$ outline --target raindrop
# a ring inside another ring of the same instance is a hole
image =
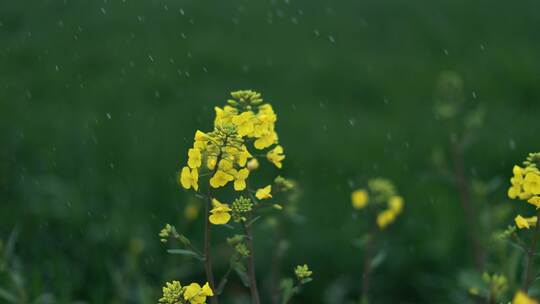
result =
[[[516,148],[516,144],[514,140],[512,139],[510,139],[509,142],[509,147],[511,150],[515,150]]]
[[[472,91],[472,95],[473,99],[477,99],[477,95],[475,91]]]
[[[114,163],[111,162],[109,165],[111,169],[114,169],[115,167]]]
[[[351,118],[348,120],[350,125],[353,126],[354,126],[356,122],[354,118]]]
[[[151,62],[154,62],[154,59],[152,55],[148,54],[148,57]]]
[[[335,38],[331,35],[329,35],[328,38],[331,43],[335,43]]]
[[[485,48],[483,44],[480,44],[480,50],[485,51]]]
[[[444,49],[443,51],[445,55],[449,55],[449,53],[447,49]]]
[[[179,10],[180,14],[184,16],[185,14],[184,10],[181,8]]]
[[[103,14],[105,15],[107,13],[105,9],[106,8],[101,7],[101,9],[100,9]]]
[[[106,113],[106,117],[110,120],[112,119],[112,117],[110,113]]]
[[[58,65],[55,65],[55,70],[58,72],[60,69]]]
[[[315,29],[313,32],[316,36],[320,36],[320,34],[319,30]]]

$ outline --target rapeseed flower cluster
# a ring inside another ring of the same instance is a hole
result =
[[[358,209],[362,209],[371,206],[376,210],[377,214],[376,222],[379,228],[383,229],[395,220],[398,215],[402,212],[404,201],[402,197],[398,195],[394,185],[391,181],[381,178],[376,178],[369,180],[367,189],[361,188],[352,192],[351,199],[353,208]]]
[[[215,295],[214,294],[208,283],[204,284],[202,287],[197,283],[192,283],[187,286],[181,286],[180,281],[174,281],[170,282],[166,282],[166,285],[162,288],[163,296],[159,299],[159,303],[170,304],[205,304],[207,297],[211,297]]]
[[[523,166],[514,165],[513,170],[513,176],[510,180],[511,185],[508,190],[508,197],[512,199],[517,199],[522,200],[536,207],[536,209],[540,209],[540,171],[537,166],[540,160],[540,153],[531,153],[523,163]],[[514,220],[516,225],[520,229],[528,229],[537,225],[538,220],[537,216],[525,217],[521,215],[517,215]]]
[[[209,187],[214,188],[224,187],[231,182],[235,191],[245,191],[247,187],[247,180],[252,172],[259,167],[259,162],[251,151],[268,149],[265,155],[267,160],[278,168],[282,168],[282,163],[285,158],[283,147],[278,144],[278,136],[275,130],[275,124],[277,117],[271,105],[263,101],[261,94],[250,90],[231,92],[232,99],[228,100],[226,105],[222,107],[215,107],[214,128],[212,132],[205,132],[197,130],[194,137],[193,147],[188,150],[188,156],[187,165],[182,168],[178,176],[179,182],[183,188],[199,192],[199,178],[203,176],[209,176]],[[213,199],[209,219],[212,224],[226,224],[231,218],[229,206]],[[258,199],[272,198],[270,185],[260,189],[255,193]]]

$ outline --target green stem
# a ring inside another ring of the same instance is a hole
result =
[[[523,286],[523,288],[524,292],[528,293],[529,288],[533,280],[533,267],[536,248],[537,246],[540,229],[540,223],[537,223],[535,228],[533,237],[531,245],[527,253],[526,272],[525,280]],[[540,209],[537,213],[537,217],[540,217]]]
[[[257,285],[255,269],[254,256],[253,244],[252,239],[251,227],[246,225],[244,222],[242,223],[246,236],[246,241],[248,249],[250,253],[248,260],[248,277],[250,282],[251,304],[260,304],[260,299],[258,290]]]
[[[369,235],[365,248],[364,257],[364,262],[362,275],[361,294],[361,304],[365,304],[369,303],[369,289],[371,269],[371,265],[372,253],[375,242],[376,227],[375,227]]]

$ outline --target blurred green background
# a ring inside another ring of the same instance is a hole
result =
[[[432,161],[435,150],[448,155],[450,127],[436,114],[437,87],[448,70],[464,85],[459,88],[464,109],[482,108],[486,115],[465,154],[466,173],[469,178],[488,180],[499,177],[499,184],[488,204],[508,204],[504,190],[513,165],[538,148],[538,122],[540,91],[540,3],[536,1],[426,1],[232,0],[228,1],[118,0],[1,1],[0,5],[0,238],[5,241],[17,232],[15,253],[30,299],[49,292],[60,303],[156,303],[163,281],[175,278],[185,281],[204,280],[202,268],[195,261],[167,255],[157,235],[164,223],[171,222],[197,242],[201,239],[202,218],[190,223],[184,219],[184,207],[193,195],[177,186],[175,175],[184,162],[195,129],[210,129],[214,106],[223,104],[232,90],[258,89],[278,114],[277,130],[287,155],[282,174],[297,180],[303,192],[299,206],[305,222],[288,227],[289,248],[282,271],[291,273],[293,265],[307,262],[314,271],[314,280],[293,303],[346,303],[357,298],[363,252],[351,243],[364,231],[352,215],[349,193],[375,175],[392,178],[406,202],[404,213],[385,233],[386,262],[373,273],[372,294],[375,303],[464,303],[457,281],[461,270],[473,267],[466,237],[467,229],[455,187],[439,175]],[[259,228],[256,241],[257,269],[263,286],[272,249],[271,229]],[[231,279],[230,294],[243,293],[237,278]],[[217,257],[217,273],[225,271],[226,257]]]

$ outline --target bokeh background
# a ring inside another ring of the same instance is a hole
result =
[[[382,176],[392,179],[407,202],[402,216],[387,231],[381,245],[388,252],[385,262],[373,273],[372,294],[375,303],[464,303],[465,293],[458,284],[461,271],[474,267],[467,240],[467,227],[455,185],[441,176],[439,166],[451,153],[450,139],[459,127],[442,119],[437,111],[438,99],[458,99],[463,113],[480,109],[484,115],[464,153],[465,173],[470,180],[489,180],[494,189],[487,203],[495,206],[509,204],[504,193],[512,165],[538,148],[538,123],[540,91],[540,4],[536,1],[418,1],[232,0],[228,1],[118,0],[1,1],[0,5],[0,239],[16,238],[14,256],[29,300],[44,294],[54,295],[55,303],[156,303],[163,282],[174,278],[185,281],[205,279],[201,268],[196,261],[167,254],[157,235],[164,223],[172,223],[196,242],[201,239],[202,218],[188,222],[183,211],[193,195],[177,186],[176,173],[184,163],[195,129],[210,129],[214,106],[223,104],[232,90],[253,89],[262,92],[278,114],[277,130],[288,157],[281,174],[297,180],[302,190],[299,211],[304,220],[286,227],[290,247],[282,266],[283,273],[291,272],[294,265],[307,262],[314,271],[314,280],[293,303],[347,303],[357,298],[363,252],[353,242],[363,233],[361,216],[355,220],[350,203],[350,192],[371,177]],[[269,270],[273,230],[260,226],[256,233],[257,269],[263,286]],[[243,293],[238,278],[231,278],[230,295]],[[217,258],[217,273],[225,271],[226,253]],[[241,297],[231,296],[228,303],[246,303]],[[10,289],[8,280],[2,280],[0,287]],[[509,215],[499,229],[511,222]],[[443,88],[450,83],[450,94]]]

